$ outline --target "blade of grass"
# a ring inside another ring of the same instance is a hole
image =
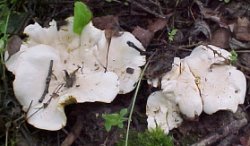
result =
[[[4,32],[2,39],[4,39],[5,43],[4,48],[2,48],[3,50],[0,55],[1,59],[1,61],[2,75],[1,79],[3,82],[5,93],[4,99],[5,97],[6,99],[6,97],[8,93],[8,86],[6,78],[6,74],[5,74],[6,72],[4,60],[4,55],[5,49],[4,51],[7,39],[7,31],[9,20],[10,15],[10,11],[9,11],[7,16],[5,25]],[[2,103],[2,101],[1,101],[2,99],[0,99],[0,103]]]
[[[133,112],[135,104],[135,103],[138,93],[141,83],[143,77],[146,69],[148,66],[149,62],[147,62],[142,71],[140,75],[139,80],[137,84],[136,88],[132,101],[132,103],[128,119],[128,121],[126,133],[125,146],[128,146],[128,140],[130,127],[132,119]],[[150,56],[149,58],[151,58]]]

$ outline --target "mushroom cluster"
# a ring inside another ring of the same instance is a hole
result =
[[[159,126],[164,129],[166,133],[181,124],[182,119],[181,114],[188,118],[194,118],[200,115],[203,111],[208,114],[212,114],[220,110],[228,110],[234,112],[237,110],[238,104],[243,104],[244,102],[246,90],[246,79],[243,73],[228,63],[231,54],[226,50],[209,45],[205,46],[202,45],[195,48],[190,55],[182,59],[176,57],[172,66],[172,70],[164,75],[161,82],[162,91],[158,91],[150,95],[147,104],[148,128],[152,128]]]
[[[50,22],[50,27],[46,28],[41,27],[38,23],[32,24],[25,28],[24,33],[28,35],[27,41],[23,42],[19,51],[11,56],[6,52],[6,68],[15,75],[15,79],[13,83],[14,92],[16,97],[23,107],[23,110],[27,112],[27,122],[37,128],[48,130],[58,130],[66,125],[66,117],[64,111],[64,107],[69,104],[75,103],[92,102],[98,101],[108,103],[112,101],[118,93],[127,93],[133,90],[139,77],[141,71],[140,66],[145,65],[145,56],[140,55],[140,52],[128,46],[127,41],[133,42],[139,49],[145,50],[140,42],[129,32],[120,32],[120,36],[113,36],[109,41],[105,36],[105,32],[94,27],[91,22],[85,26],[81,34],[78,35],[73,32],[73,17],[67,19],[67,25],[61,26],[59,30],[55,21]]]

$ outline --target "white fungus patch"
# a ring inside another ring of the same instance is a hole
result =
[[[15,76],[13,86],[16,97],[23,107],[23,110],[27,112],[27,122],[38,128],[48,130],[58,130],[64,127],[66,123],[66,117],[64,111],[64,107],[69,104],[75,103],[92,102],[100,102],[111,103],[118,93],[128,93],[134,89],[134,84],[138,81],[141,70],[139,67],[145,64],[145,56],[141,56],[139,52],[127,45],[127,41],[131,41],[140,48],[144,50],[140,42],[129,32],[121,32],[120,37],[112,37],[110,45],[105,36],[105,32],[94,27],[91,22],[85,27],[80,36],[72,32],[72,18],[67,18],[68,24],[61,27],[58,32],[55,20],[51,22],[49,28],[43,28],[37,23],[27,26],[23,31],[29,36],[27,41],[22,44],[20,51],[13,55],[7,61],[8,55],[6,51],[6,66]],[[126,71],[128,67],[131,68],[129,72]],[[106,58],[108,52],[108,59]],[[48,89],[46,93],[46,88]]]
[[[161,82],[162,94],[164,94],[160,97],[166,99],[174,103],[178,106],[178,111],[186,117],[189,118],[194,118],[200,115],[203,111],[208,114],[212,114],[220,110],[228,110],[234,112],[236,112],[239,104],[243,104],[244,102],[246,90],[246,79],[243,73],[228,63],[230,53],[223,49],[218,48],[214,46],[208,45],[210,46],[199,46],[194,49],[190,55],[182,59],[178,58],[174,59],[172,70],[164,75]],[[157,123],[162,123],[161,125],[168,125],[162,121],[166,122],[167,117],[165,121],[161,118],[155,118],[153,114],[148,114],[148,121],[153,118],[154,118]],[[154,111],[154,107],[151,102],[160,102],[158,101],[152,101],[150,97],[147,103],[147,111]],[[168,103],[166,103],[165,107],[170,108]],[[149,128],[152,127],[152,121],[150,125],[149,123]],[[165,112],[165,118],[168,115]]]

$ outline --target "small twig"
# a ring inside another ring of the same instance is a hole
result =
[[[133,48],[139,52],[140,52],[140,55],[150,55],[153,53],[151,52],[144,51],[137,47],[133,42],[129,41],[127,41],[127,43],[129,47]]]
[[[237,66],[250,73],[250,68],[239,63],[236,63],[236,67]]]
[[[214,55],[215,55],[215,54],[224,59],[224,63],[226,64],[230,64],[230,59],[229,59],[225,57],[220,53],[217,51],[213,49],[208,45],[205,45],[206,47],[212,51],[213,51]],[[210,66],[212,67],[214,65],[218,65],[215,63]]]
[[[109,38],[107,38],[108,43],[106,56],[105,60],[106,58],[106,63],[104,69],[105,71],[103,72],[107,72],[108,67],[109,55],[110,46],[112,38],[112,36],[109,36]]]
[[[246,108],[245,106],[243,110],[246,111],[249,107],[250,109],[250,104],[246,106]]]
[[[248,68],[248,67],[243,65],[239,63],[236,63],[236,66],[240,68],[241,71],[245,73],[245,74],[244,74],[247,79],[250,80],[250,76],[246,74],[248,74],[250,73],[250,68]],[[248,73],[246,73],[246,72],[247,72]]]
[[[250,53],[250,50],[235,50],[236,53]]]
[[[73,143],[79,136],[83,127],[82,120],[83,122],[83,119],[81,115],[80,114],[77,118],[77,120],[72,129],[70,133],[67,134],[67,136],[62,143],[61,146],[71,146]]]
[[[5,146],[8,146],[8,142],[9,132],[9,127],[7,127],[5,133]]]
[[[163,15],[162,15],[150,10],[149,8],[144,6],[137,2],[133,0],[126,0],[129,2],[132,4],[133,4],[140,8],[146,12],[155,16],[161,18],[165,19],[167,17]]]
[[[153,4],[158,7],[159,11],[160,14],[163,15],[164,15],[162,9],[160,2],[158,0],[156,1],[149,0],[149,2],[151,2]]]
[[[27,110],[27,114],[28,113],[32,105],[33,101],[32,99]]]
[[[39,98],[39,103],[41,103],[44,99],[46,95],[47,93],[48,95],[49,89],[49,85],[51,80],[52,72],[53,64],[53,60],[50,60],[50,63],[47,78],[46,76],[45,88],[43,93],[40,99]]]
[[[231,133],[236,132],[248,123],[247,119],[246,118],[242,118],[244,119],[236,120],[232,121],[231,123],[219,129],[214,133],[211,134],[205,138],[200,141],[196,143],[191,145],[192,146],[204,146],[211,145],[223,138],[230,134]]]
[[[33,113],[28,117],[25,119],[28,119],[32,117],[34,115],[39,111],[42,109],[46,108],[49,104],[52,99],[53,98],[59,95],[57,94],[64,85],[63,83],[61,84],[59,84],[56,88],[47,102],[43,103],[43,106],[39,108]]]
[[[42,109],[44,108],[42,107],[41,107],[36,110],[36,111],[26,118],[26,120],[27,120],[33,116]]]
[[[59,96],[58,93],[63,86],[65,84],[59,84],[53,92],[49,99],[46,103],[43,103],[43,108],[46,108],[49,104],[51,102],[52,98],[58,97]]]

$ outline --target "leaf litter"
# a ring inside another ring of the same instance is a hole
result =
[[[246,76],[250,76],[249,37],[250,32],[249,30],[250,2],[241,0],[237,1],[232,1],[228,4],[218,1],[207,0],[205,4],[203,1],[195,1],[192,5],[188,5],[184,2],[154,0],[150,1],[140,0],[135,2],[128,1],[129,6],[113,1],[109,3],[104,1],[100,2],[87,0],[86,3],[91,9],[96,20],[95,25],[99,25],[103,30],[107,31],[107,36],[117,35],[116,31],[122,29],[131,31],[143,44],[147,52],[151,53],[155,53],[155,57],[151,58],[145,78],[156,77],[160,77],[165,73],[170,70],[174,56],[185,56],[189,54],[188,49],[192,48],[200,41],[205,44],[210,44],[230,50],[234,49],[239,54],[236,66],[244,72]],[[132,94],[128,94],[116,99],[112,104],[94,103],[87,103],[68,106],[66,111],[69,122],[64,129],[56,133],[37,130],[29,126],[25,128],[21,127],[23,134],[26,135],[21,141],[46,144],[49,145],[59,143],[67,145],[114,145],[122,135],[122,131],[118,129],[112,129],[108,134],[104,128],[104,121],[100,115],[107,113],[112,113],[121,109],[129,106]],[[203,115],[193,121],[185,120],[183,125],[178,129],[173,130],[171,134],[173,134],[175,145],[200,145],[204,142],[215,145],[238,144],[245,146],[249,145],[250,137],[248,132],[250,129],[250,125],[245,116],[250,114],[250,93],[249,85],[245,103],[241,107],[240,116],[224,111],[219,112],[214,115]],[[45,23],[54,18],[58,20],[62,20],[68,16],[73,14],[73,1],[70,1],[65,5],[64,1],[55,1],[55,4],[45,1],[42,7],[32,1],[27,3],[38,8],[33,7],[27,10],[34,13],[33,17],[39,22]],[[153,91],[158,89],[150,87],[144,83],[142,92],[140,91],[135,110],[135,115],[132,122],[132,129],[141,131],[146,128],[146,118],[145,113],[146,97]],[[169,42],[168,37],[168,30],[174,27],[182,34],[182,41],[177,41]],[[8,47],[9,55],[13,54],[18,50],[20,43],[19,39],[13,36]],[[11,113],[20,112],[17,105]],[[55,9],[52,17],[47,11]],[[98,20],[95,16],[104,16]],[[100,13],[100,8],[106,13]],[[205,38],[199,38],[201,33]],[[234,130],[233,137],[232,135],[230,130]],[[184,46],[184,50],[177,49]],[[6,119],[0,121],[6,123]],[[211,140],[211,136],[217,140]],[[33,130],[34,134],[29,133]],[[16,130],[11,129],[13,133]],[[41,139],[37,138],[42,135]],[[218,129],[223,132],[218,132]],[[229,129],[229,131],[224,130]]]

